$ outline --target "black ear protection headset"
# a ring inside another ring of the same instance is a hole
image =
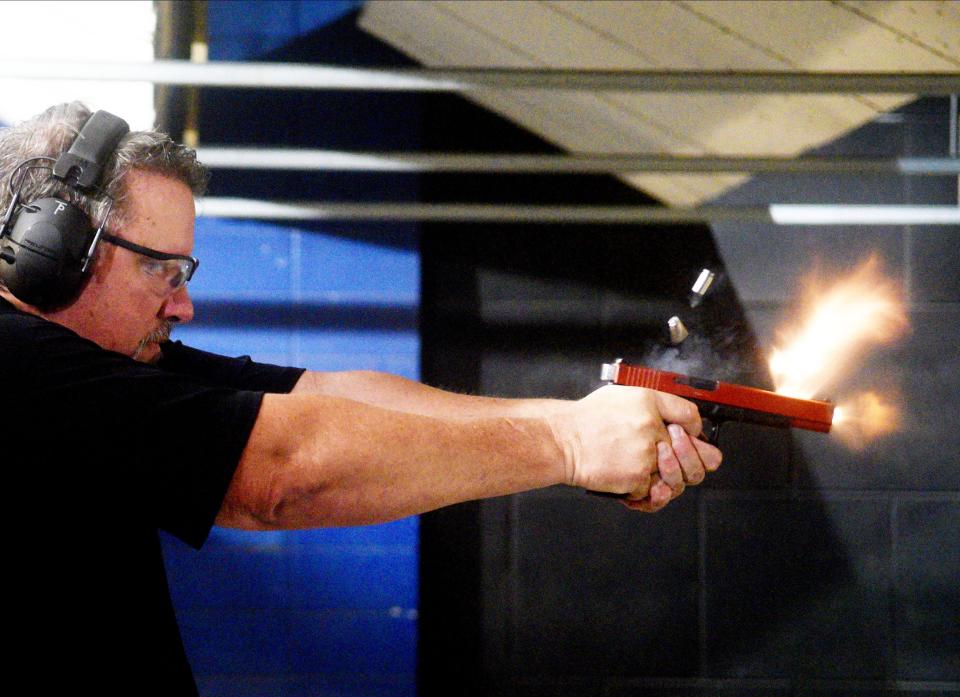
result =
[[[99,185],[104,166],[129,128],[123,119],[104,111],[98,111],[89,117],[69,149],[55,160],[51,157],[36,157],[20,162],[10,174],[9,185],[11,201],[0,225],[0,278],[13,295],[24,302],[42,309],[50,309],[66,303],[79,292],[98,245],[109,210],[98,229],[79,207],[56,196],[20,204],[20,191],[25,173],[31,169],[49,169],[53,178],[86,195],[103,195]]]

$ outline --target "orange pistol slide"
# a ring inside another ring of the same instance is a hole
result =
[[[643,387],[676,395],[692,401],[697,405],[704,423],[704,437],[710,442],[716,444],[721,424],[728,421],[742,422],[784,428],[792,427],[829,433],[833,420],[834,406],[831,402],[795,398],[760,389],[628,364],[618,361],[603,365],[601,378],[614,384]]]

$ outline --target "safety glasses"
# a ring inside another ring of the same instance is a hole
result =
[[[133,243],[102,231],[99,239],[134,252],[147,258],[142,266],[147,273],[160,279],[168,285],[171,293],[180,289],[190,281],[199,264],[199,259],[190,256],[167,253],[156,250]]]

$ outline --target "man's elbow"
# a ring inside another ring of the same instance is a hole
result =
[[[217,519],[218,525],[253,530],[274,530],[289,527],[285,516],[291,507],[290,502],[299,488],[297,479],[298,463],[302,458],[298,445],[306,428],[303,419],[302,399],[281,395],[266,394],[259,413],[223,501]],[[301,438],[291,438],[289,434],[300,434]]]
[[[242,461],[228,489],[217,518],[218,525],[240,529],[261,531],[285,529],[288,525],[284,515],[290,508],[291,495],[283,484],[280,477],[251,474],[250,470],[256,468]]]

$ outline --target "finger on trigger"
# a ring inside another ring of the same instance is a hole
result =
[[[702,421],[696,405],[687,400],[672,394],[661,392],[655,392],[659,412],[663,422],[679,424],[687,433],[693,436],[699,435],[702,431]]]

